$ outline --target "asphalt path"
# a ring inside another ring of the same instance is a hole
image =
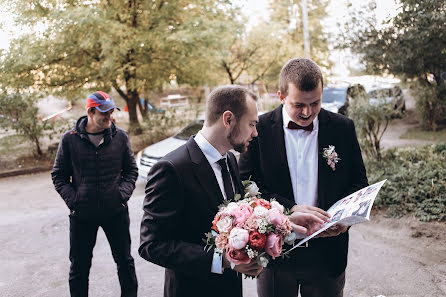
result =
[[[49,172],[0,179],[0,297],[38,296],[53,297],[69,296],[68,281],[69,259],[69,236],[68,211],[64,203],[53,187]],[[351,239],[345,296],[361,297],[370,296],[446,296],[446,248],[440,244],[426,251],[426,241],[411,239],[409,235],[385,222],[381,222],[381,226],[368,223],[357,225],[351,228]],[[139,283],[139,296],[162,296],[164,273],[163,268],[150,263],[139,257],[137,250],[139,243],[139,227],[142,214],[142,204],[144,197],[144,182],[138,181],[135,191],[129,202],[131,222],[132,254],[135,260],[136,270]],[[90,276],[90,296],[119,296],[120,290],[115,266],[105,234],[100,230],[95,248]],[[244,279],[244,297],[256,297],[255,281]]]

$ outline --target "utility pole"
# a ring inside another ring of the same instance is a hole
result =
[[[310,44],[308,28],[308,17],[307,0],[302,0],[302,10],[303,26],[304,44],[304,48],[305,54],[307,58],[310,58]]]

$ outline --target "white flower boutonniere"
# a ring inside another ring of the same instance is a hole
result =
[[[329,145],[329,147],[323,149],[323,156],[327,161],[327,163],[332,169],[334,172],[336,169],[336,165],[340,159],[338,156],[338,155],[335,150],[335,146],[333,145]]]

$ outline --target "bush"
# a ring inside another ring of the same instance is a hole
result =
[[[394,217],[399,217],[407,213],[413,213],[422,221],[429,221],[433,220],[446,221],[446,181],[445,177],[446,169],[446,143],[430,145],[419,148],[406,148],[390,149],[383,152],[381,161],[370,159],[365,160],[369,178],[370,185],[383,179],[388,180],[381,190],[375,202],[375,206],[387,208],[387,215]]]
[[[417,108],[422,124],[423,129],[430,131],[436,131],[439,122],[445,119],[446,104],[444,102],[440,97],[440,92],[437,87],[417,83],[414,87],[414,94],[416,98],[416,104]]]
[[[390,104],[386,104],[384,103],[376,105],[371,105],[367,98],[357,98],[356,100],[352,100],[348,111],[348,115],[355,123],[356,131],[360,145],[367,156],[379,160],[381,159],[381,140],[387,128],[390,121],[394,116],[395,112]]]

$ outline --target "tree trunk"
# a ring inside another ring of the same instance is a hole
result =
[[[127,106],[129,110],[129,118],[130,126],[132,129],[137,128],[141,125],[139,125],[138,116],[136,112],[136,106],[138,103],[139,98],[138,97],[138,93],[135,94],[131,92],[129,92],[128,96],[129,100],[127,102]]]
[[[37,156],[40,157],[44,154],[43,153],[40,147],[40,143],[38,138],[36,137],[34,138],[34,142],[36,146],[36,148]]]

